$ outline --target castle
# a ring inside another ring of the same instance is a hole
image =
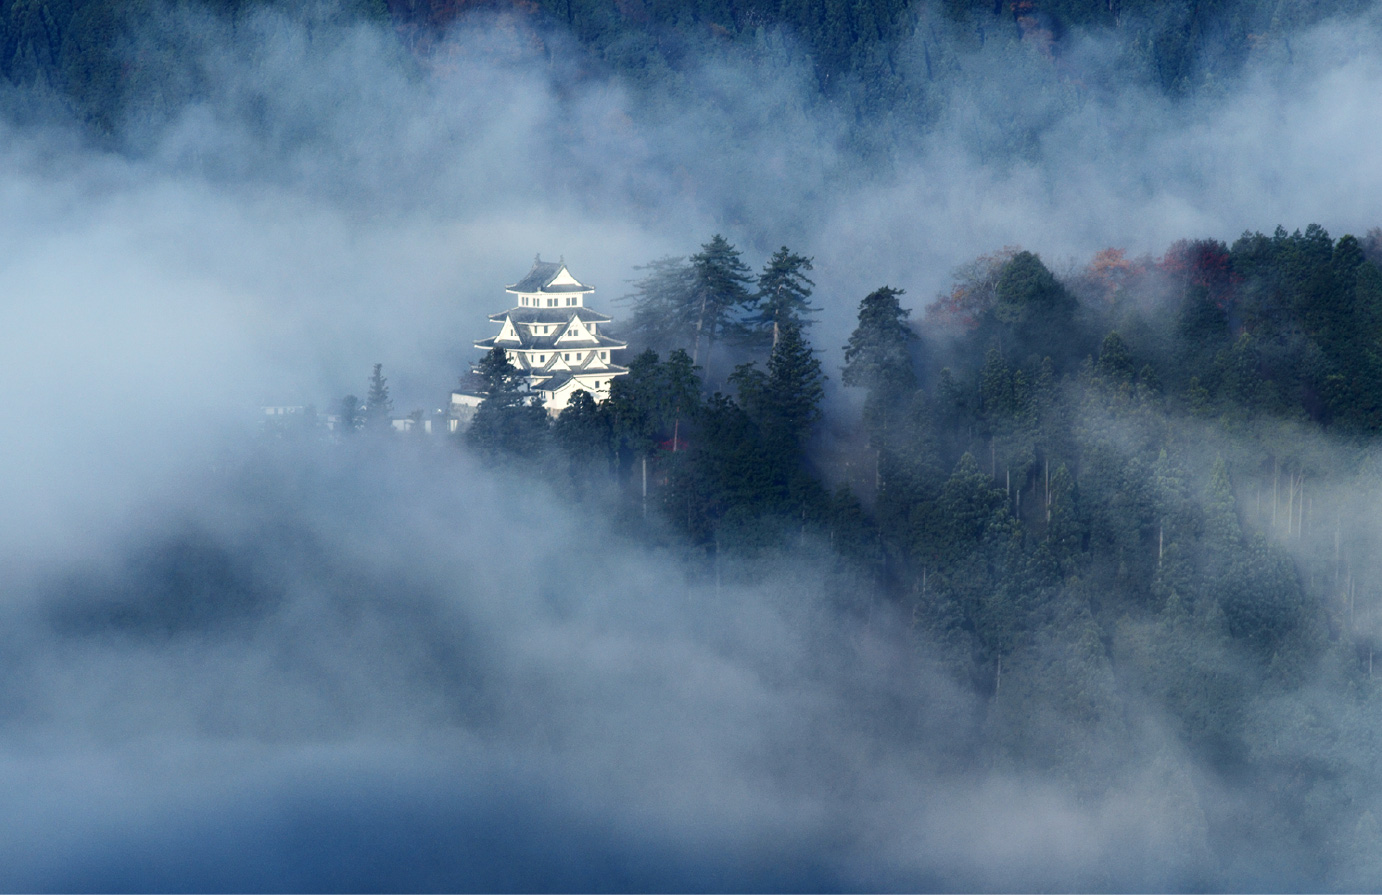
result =
[[[586,298],[595,290],[573,278],[563,261],[543,262],[538,256],[526,277],[506,287],[514,303],[510,309],[490,316],[490,320],[501,325],[496,336],[474,342],[475,347],[488,352],[496,347],[503,348],[510,363],[526,378],[529,390],[548,412],[555,415],[565,408],[576,390],[584,390],[597,401],[608,399],[613,378],[626,373],[627,368],[612,363],[612,353],[626,347],[626,343],[601,332],[613,319],[586,306]],[[463,388],[451,393],[451,417],[465,422],[483,397]]]

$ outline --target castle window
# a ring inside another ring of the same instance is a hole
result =
[[[603,361],[608,359],[608,352],[604,351],[600,351],[600,357]]]
[[[572,358],[571,357],[570,353],[565,353],[563,357],[563,359],[568,361]]]

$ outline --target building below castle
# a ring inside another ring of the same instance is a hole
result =
[[[626,347],[626,343],[603,333],[613,319],[586,306],[587,297],[595,290],[572,277],[563,261],[545,263],[538,257],[529,273],[517,283],[505,287],[514,303],[510,309],[490,316],[490,320],[501,325],[496,336],[474,342],[475,347],[487,352],[496,347],[503,348],[510,363],[523,374],[534,397],[553,415],[561,413],[577,390],[587,391],[597,402],[608,399],[613,378],[627,373],[627,368],[613,363],[613,353]],[[483,397],[463,388],[452,393],[452,417],[466,422]]]

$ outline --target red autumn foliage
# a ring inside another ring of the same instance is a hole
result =
[[[1195,286],[1205,288],[1211,299],[1222,308],[1226,308],[1232,303],[1238,279],[1231,270],[1229,250],[1223,242],[1211,239],[1201,240],[1179,240],[1169,248],[1159,265],[1159,270],[1187,287]]]

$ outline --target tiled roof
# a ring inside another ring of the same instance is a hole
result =
[[[561,262],[543,262],[535,260],[532,270],[519,282],[506,287],[507,291],[519,293],[567,293],[592,291],[590,287],[580,284],[551,286],[551,281],[557,277],[566,266]]]
[[[586,371],[582,370],[557,372],[534,384],[532,388],[538,391],[555,391],[560,389],[573,379],[578,377],[585,378],[597,373],[604,377],[612,379],[627,372],[627,368],[614,366],[605,369]]]
[[[601,349],[618,350],[626,347],[626,342],[601,335],[590,338],[577,339],[569,338],[560,345],[555,344],[562,333],[534,336],[529,335],[519,330],[519,341],[504,340],[500,345],[521,350],[546,350],[559,351]],[[496,346],[497,336],[474,342],[475,347],[487,350]]]
[[[552,308],[548,309],[516,307],[509,310],[489,315],[490,321],[501,322],[507,317],[517,323],[567,323],[574,317],[586,322],[609,322],[613,318],[585,307]]]

